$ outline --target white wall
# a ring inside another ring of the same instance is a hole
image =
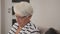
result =
[[[12,24],[12,0],[5,0],[5,34],[9,34],[8,33],[11,28]]]
[[[0,1],[0,34],[1,34],[1,0]]]
[[[5,34],[5,0],[1,0],[1,34]]]
[[[11,4],[12,6],[12,2],[11,1],[13,0],[1,0],[1,12],[2,10],[1,15],[1,34],[8,34],[9,31],[11,27],[10,25],[12,25],[12,18],[11,20],[12,16],[12,12],[11,14],[12,11],[10,10],[10,13],[8,13],[9,9],[8,11],[9,7],[11,9],[12,8]]]
[[[60,30],[60,0],[32,0],[30,1],[33,7],[34,11],[33,17],[32,18],[32,22],[33,22],[37,25],[44,28],[48,28],[52,27],[58,30]]]

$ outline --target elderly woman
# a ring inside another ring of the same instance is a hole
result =
[[[11,29],[8,34],[40,34],[38,29],[30,20],[32,16],[33,12],[33,8],[32,7],[29,3],[25,2],[21,2],[14,5],[14,10],[16,17],[17,24],[16,22]]]

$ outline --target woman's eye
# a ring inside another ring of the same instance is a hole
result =
[[[26,17],[25,15],[23,18]]]

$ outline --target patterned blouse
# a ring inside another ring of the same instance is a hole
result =
[[[35,25],[36,24],[34,24],[30,22],[31,23],[26,24],[21,30],[19,33],[20,34],[40,34],[39,30],[38,29]],[[18,27],[18,23],[15,23],[11,29],[8,34],[15,34],[16,31]]]

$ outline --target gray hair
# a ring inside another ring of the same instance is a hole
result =
[[[16,3],[14,6],[14,11],[15,13],[19,13],[21,17],[22,16],[29,16],[33,14],[33,9],[30,3],[26,2],[19,2],[21,3]]]

